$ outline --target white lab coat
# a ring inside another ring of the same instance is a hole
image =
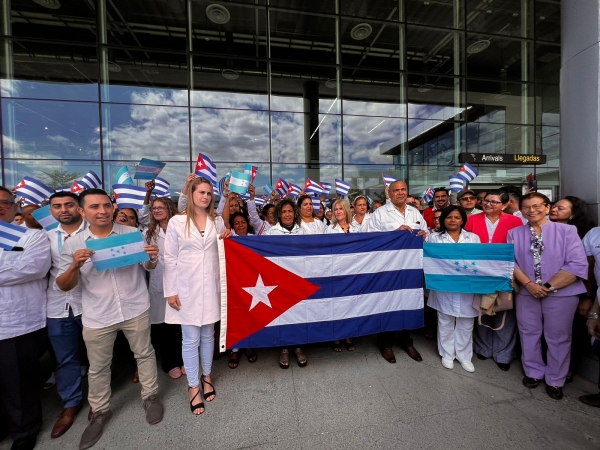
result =
[[[327,234],[331,234],[344,233],[343,229],[338,225],[335,226],[332,224],[327,227]],[[349,233],[357,233],[361,231],[359,227],[360,227],[360,223],[357,227],[354,223],[351,223],[349,227]]]
[[[158,262],[154,270],[148,271],[149,275],[149,283],[148,287],[150,298],[150,324],[159,324],[165,322],[165,315],[167,300],[164,294],[163,284],[164,268],[164,254],[166,233],[157,225],[158,229],[159,228],[156,241],[151,243],[159,246]],[[144,242],[146,242],[146,237],[148,230],[143,230]]]
[[[279,223],[277,223],[269,229],[264,235],[302,235],[307,234],[304,229],[295,224],[291,231],[289,231],[281,226]]]
[[[304,222],[302,219],[300,222],[300,228],[304,229],[304,234],[310,235],[319,234],[327,234],[327,227],[324,222],[316,218],[315,218],[313,222]]]
[[[367,212],[364,217],[362,223],[358,223],[355,219],[355,217],[353,217],[351,224],[357,228],[359,232],[366,232],[368,227],[368,223],[370,219],[371,213]]]
[[[215,223],[208,218],[203,238],[192,221],[190,228],[190,236],[185,229],[187,215],[176,215],[169,222],[165,239],[163,287],[165,298],[178,294],[181,304],[180,311],[166,306],[165,323],[200,326],[217,322],[220,318],[220,280],[217,241],[219,234],[223,231],[222,222]]]

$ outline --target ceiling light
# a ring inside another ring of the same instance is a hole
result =
[[[337,85],[337,80],[335,79],[330,79],[326,81],[325,84],[326,87],[332,89],[336,87]]]
[[[35,3],[41,6],[49,9],[53,9],[55,10],[60,8],[61,6],[59,0],[33,0],[34,2]]]
[[[232,69],[225,69],[222,71],[222,75],[225,79],[230,80],[237,80],[239,77],[239,73],[236,71]]]
[[[231,17],[229,12],[226,7],[216,4],[212,4],[207,7],[205,11],[208,19],[215,23],[220,25],[225,24],[229,22]]]
[[[417,90],[421,93],[425,93],[430,91],[435,88],[435,85],[434,85],[430,83],[424,83],[419,86]]]
[[[475,42],[468,46],[467,51],[468,54],[474,54],[479,53],[485,50],[489,47],[491,43],[490,40],[484,39],[483,40],[479,40]]]
[[[372,26],[366,23],[362,23],[357,25],[351,30],[350,35],[354,40],[363,40],[370,36],[372,32]]]
[[[122,70],[121,66],[113,62],[108,62],[108,69],[110,72],[114,72],[117,73],[122,71]]]

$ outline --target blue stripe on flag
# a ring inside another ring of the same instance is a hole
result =
[[[119,268],[128,266],[144,262],[149,260],[148,254],[144,252],[128,255],[94,262],[93,264],[97,271],[101,271]]]
[[[138,230],[134,231],[134,232],[116,235],[101,239],[94,239],[86,241],[86,247],[89,249],[94,251],[121,246],[138,242],[143,242],[143,236]]]
[[[22,236],[23,235],[17,235],[9,233],[5,231],[0,226],[0,238],[1,238],[15,242],[15,243],[19,241]]]
[[[425,274],[426,286],[429,289],[444,292],[453,292],[479,294],[492,294],[497,291],[512,292],[511,278],[499,277],[464,275],[459,276],[451,275]]]
[[[424,243],[423,248],[424,252],[423,254],[424,258],[445,259],[460,259],[479,260],[502,261],[514,262],[514,244],[485,244],[469,243],[458,246],[450,245],[439,243]]]

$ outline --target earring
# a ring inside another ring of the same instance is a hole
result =
[[[570,216],[568,220],[572,220],[573,216]]]

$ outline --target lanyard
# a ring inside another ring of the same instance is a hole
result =
[[[59,256],[62,252],[63,244],[62,236],[62,232],[60,231],[58,231],[58,246]]]

